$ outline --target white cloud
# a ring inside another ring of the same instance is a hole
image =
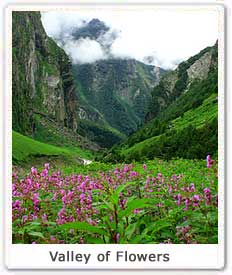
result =
[[[83,43],[78,49],[81,53],[74,51],[74,46],[67,47],[72,49],[69,54],[74,54],[77,63],[80,57],[83,63],[86,60],[94,60],[106,58],[106,53],[99,43],[111,45],[110,52],[114,57],[128,58],[134,58],[144,62],[146,56],[152,56],[154,61],[153,64],[167,69],[174,68],[180,61],[184,60],[197,53],[205,47],[213,45],[218,37],[218,12],[212,8],[202,9],[186,8],[181,10],[176,8],[163,9],[119,10],[106,10],[102,9],[96,10],[82,10],[74,12],[50,12],[42,13],[42,18],[43,24],[48,34],[54,38],[58,37],[60,33],[69,33],[73,28],[82,26],[93,18],[97,18],[105,22],[112,30],[116,29],[120,31],[119,36],[113,41],[107,42],[107,34],[96,42],[99,44],[91,42],[84,42],[87,44],[86,51]],[[93,59],[88,55],[93,55]]]
[[[104,59],[107,58],[101,46],[97,41],[87,38],[83,39],[83,38],[77,41],[69,40],[67,42],[64,46],[64,50],[65,50],[67,54],[71,56],[73,62],[82,64],[85,63],[92,63],[98,60]]]

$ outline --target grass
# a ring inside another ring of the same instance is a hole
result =
[[[205,164],[205,160],[197,160],[179,159],[175,159],[168,161],[162,160],[157,158],[152,160],[146,160],[146,164],[151,172],[155,174],[161,173],[166,176],[170,176],[174,174],[180,174],[184,173],[188,177],[190,181],[195,177],[196,179],[196,171],[202,171],[202,166],[204,171],[208,171]],[[99,171],[104,172],[108,171],[113,170],[117,167],[123,167],[125,163],[110,164],[112,163],[103,163],[94,161],[90,164],[86,166],[65,166],[61,168],[62,172],[66,175],[75,174],[82,174],[87,175],[89,174],[93,176],[99,175]],[[142,166],[143,162],[133,162],[134,169],[140,173],[143,173],[143,168]],[[200,180],[200,175],[198,179]]]
[[[91,159],[92,157],[91,153],[82,149],[78,147],[58,147],[48,144],[34,140],[31,138],[22,135],[14,131],[12,137],[13,151],[12,155],[14,164],[20,163],[27,162],[34,158],[41,157],[58,157],[66,159],[74,160],[80,158],[84,158]]]
[[[216,103],[215,105],[215,98],[217,98],[217,94],[213,93],[210,97],[205,100],[204,100],[203,104],[196,108],[197,109],[192,109],[184,113],[183,117],[179,117],[176,119],[172,121],[172,125],[174,126],[176,130],[182,129],[186,127],[190,124],[191,124],[197,127],[197,128],[202,126],[207,122],[217,117],[218,107]]]
[[[185,112],[183,116],[178,118],[171,121],[170,124],[172,126],[170,130],[168,128],[162,135],[154,136],[136,144],[131,147],[122,149],[121,154],[125,156],[133,152],[137,151],[141,151],[143,148],[151,146],[163,138],[165,134],[169,132],[171,130],[175,130],[180,131],[186,128],[190,125],[192,125],[198,128],[204,127],[205,123],[210,121],[217,117],[218,113],[218,106],[216,101],[215,103],[215,99],[218,95],[214,93],[203,102],[203,104],[196,108]]]

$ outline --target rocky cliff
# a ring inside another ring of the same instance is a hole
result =
[[[75,87],[72,74],[71,63],[68,57],[62,49],[50,38],[46,34],[42,25],[39,12],[23,12],[13,12],[12,17],[12,91],[13,129],[23,134],[32,135],[36,131],[37,123],[36,116],[40,116],[45,117],[52,121],[53,120],[60,125],[68,127],[75,131],[77,128],[77,103]]]
[[[160,81],[159,85],[155,87],[152,93],[152,99],[148,114],[147,113],[146,120],[150,120],[156,116],[162,111],[164,110],[181,95],[188,92],[191,86],[198,82],[205,80],[217,69],[217,41],[214,46],[205,48],[200,52],[187,60],[178,65],[178,67],[173,71],[168,72]],[[198,97],[197,93],[195,96]]]
[[[81,108],[80,118],[83,119],[92,120],[98,123],[105,122],[122,133],[127,135],[137,129],[137,128],[144,120],[145,115],[151,99],[151,92],[154,86],[158,84],[161,74],[165,72],[161,69],[153,66],[146,65],[133,59],[109,59],[107,60],[102,60],[91,64],[75,65],[73,66],[74,76],[82,92],[82,99],[80,96]]]

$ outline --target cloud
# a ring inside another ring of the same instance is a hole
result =
[[[44,27],[47,34],[52,37],[58,39],[61,35],[68,34],[75,28],[79,28],[85,25],[86,23],[85,19],[80,17],[76,16],[75,17],[76,13],[68,12],[70,13],[62,12],[51,11],[49,12],[42,12],[41,15],[42,22]]]
[[[98,60],[106,59],[107,57],[102,47],[97,41],[86,38],[84,39],[82,38],[76,41],[72,40],[67,40],[63,47],[66,52],[71,58],[74,64],[75,63],[83,64],[86,63],[92,63]]]
[[[50,12],[42,13],[42,21],[46,31],[49,35],[55,39],[59,39],[64,41],[63,47],[76,63],[92,62],[110,57],[121,58],[134,58],[142,62],[159,66],[165,69],[172,69],[176,67],[178,63],[194,55],[204,48],[213,45],[218,38],[218,13],[214,8],[200,9],[190,7],[183,9],[172,8],[148,9],[144,10],[100,9],[99,10],[89,9],[80,10],[75,12]],[[97,18],[103,21],[110,27],[109,31],[103,34],[95,40],[90,40],[76,42],[72,40],[71,34],[74,29],[84,27],[92,18]]]

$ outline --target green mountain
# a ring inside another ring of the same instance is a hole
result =
[[[113,57],[110,53],[109,48],[117,35],[116,31],[112,31],[105,23],[97,19],[92,19],[89,23],[85,23],[82,27],[72,29],[69,39],[71,39],[72,43],[77,45],[87,39],[98,42],[105,54],[106,58],[90,63],[80,63],[73,59],[73,73],[78,91],[77,95],[79,104],[78,108],[79,122],[79,126],[78,131],[103,147],[111,147],[112,145],[121,141],[128,135],[135,131],[143,124],[151,99],[151,92],[155,85],[157,85],[161,76],[165,73],[165,70],[151,65],[147,65],[134,59],[122,59]],[[61,34],[56,40],[65,50],[68,46],[65,40],[65,34]],[[71,59],[73,54],[70,54]]]
[[[44,143],[52,144],[58,146],[82,148],[80,150],[87,150],[98,151],[100,147],[77,133],[78,123],[78,100],[76,96],[77,92],[72,72],[72,66],[69,58],[66,54],[52,39],[48,37],[41,23],[41,17],[39,12],[27,12],[15,11],[12,15],[12,113],[12,125],[13,130],[25,136],[28,136]],[[13,146],[19,136],[14,135],[13,140]]]
[[[218,102],[217,98],[218,86],[218,77],[217,73],[218,63],[218,58],[217,43],[212,47],[208,47],[199,53],[179,65],[176,70],[170,72],[163,76],[159,84],[153,89],[152,96],[152,102],[146,117],[148,122],[119,146],[115,146],[103,159],[113,161],[124,160],[122,161],[140,160],[144,158],[152,159],[158,157],[169,159],[174,157],[193,158],[203,158],[208,154],[217,154],[217,108]]]
[[[35,115],[46,117],[59,123],[59,124],[75,130],[77,129],[77,102],[74,82],[72,73],[70,60],[65,53],[52,39],[48,37],[42,25],[39,12],[22,12],[15,11],[12,15],[12,72],[13,82],[12,93],[13,125],[13,129],[24,134],[33,135],[36,130],[36,124]]]
[[[96,152],[103,148],[114,147],[105,153],[102,160],[107,161],[127,161],[158,157],[168,159],[176,157],[191,158],[204,158],[206,154],[217,154],[217,85],[218,79],[217,72],[218,62],[217,43],[212,47],[208,47],[179,65],[175,70],[166,72],[160,68],[145,64],[133,59],[121,59],[110,56],[106,59],[86,64],[77,64],[71,61],[64,51],[52,39],[48,37],[42,25],[39,12],[13,12],[12,19],[13,26],[12,49],[12,121],[14,133],[13,138],[13,145],[16,151],[24,150],[24,155],[36,157],[41,154],[33,146],[37,147],[41,145],[46,155],[46,145],[52,151],[51,145],[74,153],[74,160],[79,153],[79,162],[89,151]],[[96,18],[81,28],[72,30],[73,39],[96,39],[107,50],[115,34],[111,32],[108,44],[102,37],[108,33],[109,29],[104,23]],[[18,157],[13,157],[16,162]],[[27,138],[32,138],[33,142]]]
[[[128,60],[124,59],[110,59],[94,62],[93,64],[73,65],[73,70],[77,85],[81,93],[79,98],[81,107],[79,109],[79,114],[81,119],[89,120],[99,124],[103,124],[108,125],[123,134],[128,135],[137,129],[143,122],[149,106],[151,98],[151,92],[154,86],[158,83],[160,76],[164,71],[153,66],[147,65],[132,59]]]

